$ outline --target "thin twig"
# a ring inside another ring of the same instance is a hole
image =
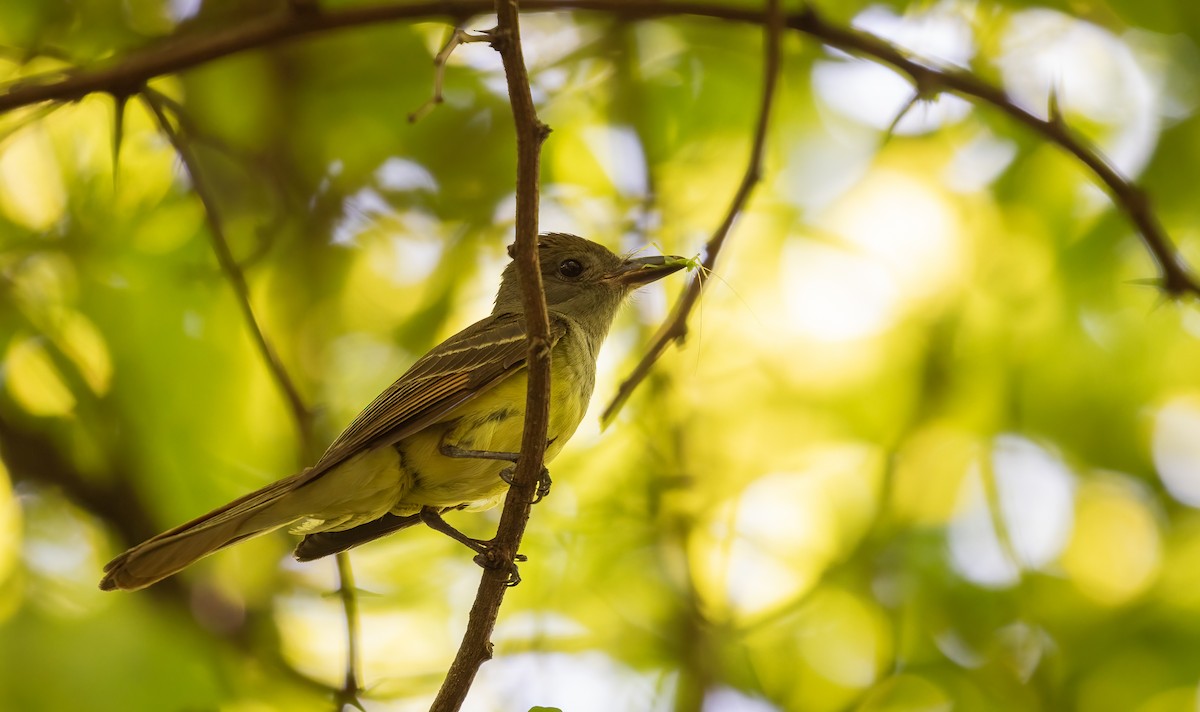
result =
[[[1018,580],[1023,579],[1023,562],[1018,552],[1009,527],[1004,506],[1004,500],[996,470],[996,455],[997,445],[994,438],[988,448],[981,454],[979,471],[983,497],[987,513],[1002,557],[1011,564]]]
[[[472,34],[459,27],[454,27],[448,39],[443,47],[434,58],[435,67],[432,96],[419,107],[408,115],[408,123],[414,123],[423,118],[444,102],[443,90],[446,66],[450,57],[459,45],[468,43],[490,41],[489,36]]]
[[[304,36],[394,21],[446,17],[452,22],[493,10],[490,0],[429,0],[425,2],[361,6],[303,12],[276,13],[207,34],[185,34],[164,39],[140,51],[87,68],[23,78],[7,86],[0,94],[0,112],[48,101],[72,101],[94,92],[125,93],[157,76],[173,73],[242,51],[257,49]],[[1159,285],[1169,296],[1200,295],[1200,285],[1161,227],[1144,191],[1113,168],[1096,147],[1076,136],[1057,118],[1042,119],[1017,104],[1001,89],[966,71],[936,68],[915,59],[901,49],[869,33],[827,22],[810,5],[786,18],[785,26],[806,34],[831,47],[889,65],[909,76],[922,94],[931,97],[944,91],[993,106],[1078,158],[1096,176],[1133,223],[1159,269]],[[524,10],[535,12],[572,10],[602,12],[626,20],[689,15],[730,21],[762,24],[764,15],[757,10],[705,2],[677,2],[654,0],[632,3],[627,0],[525,0]]]
[[[272,242],[272,237],[282,226],[288,215],[288,187],[286,181],[272,161],[265,155],[242,147],[236,147],[220,137],[206,131],[193,120],[182,103],[169,96],[148,87],[143,89],[143,93],[153,94],[155,98],[177,123],[177,132],[185,136],[190,146],[205,146],[252,172],[257,173],[269,184],[270,191],[276,198],[269,221],[259,228],[259,240],[254,250],[239,261],[239,268],[244,272],[247,267],[265,255]],[[321,454],[310,447],[316,443],[304,444],[306,461]]]
[[[365,710],[357,696],[362,689],[359,673],[360,667],[359,634],[360,630],[357,591],[348,552],[339,552],[336,557],[339,580],[338,594],[343,606],[347,627],[347,651],[346,666],[343,685],[335,696],[336,705],[335,712],[339,712],[348,704],[360,710]]]
[[[263,331],[251,304],[248,285],[244,275],[233,254],[217,210],[215,196],[199,168],[198,161],[189,144],[171,122],[156,92],[149,89],[140,95],[154,114],[161,129],[175,149],[191,179],[192,187],[204,208],[214,251],[221,269],[232,287],[247,326],[264,361],[288,405],[297,429],[300,442],[307,455],[312,440],[312,415],[274,348]]]
[[[742,179],[723,220],[706,244],[704,258],[697,276],[692,280],[641,360],[630,374],[620,385],[616,394],[601,416],[603,423],[612,419],[669,345],[682,340],[687,335],[687,319],[699,298],[701,290],[701,275],[711,271],[736,218],[742,211],[754,187],[760,181],[762,170],[762,158],[781,62],[781,39],[783,20],[779,0],[768,0],[767,10],[764,55],[763,87],[748,164]]]
[[[168,117],[162,95],[146,87],[140,95],[155,116],[161,130],[175,149],[190,177],[193,189],[203,206],[219,265],[233,289],[247,326],[253,336],[259,352],[288,404],[298,432],[301,449],[306,460],[314,456],[312,413],[303,400],[297,388],[259,323],[250,300],[249,289],[244,274],[234,257],[217,210],[215,197],[199,168],[199,163],[188,142]],[[338,593],[346,614],[349,645],[345,685],[338,694],[339,709],[343,701],[362,707],[357,703],[359,673],[357,650],[357,600],[348,556],[339,555],[336,560],[341,585]]]
[[[533,102],[521,44],[517,0],[496,0],[497,27],[492,31],[493,47],[500,53],[505,71],[516,133],[517,155],[515,254],[521,287],[528,348],[527,363],[528,384],[520,457],[492,545],[487,552],[490,566],[484,570],[461,644],[430,712],[455,712],[460,709],[481,664],[492,656],[491,634],[495,626],[517,552],[530,515],[535,481],[539,478],[543,466],[549,421],[550,379],[550,349],[548,313],[543,290],[537,248],[537,233],[540,149],[549,129],[539,120]]]
[[[895,46],[870,33],[829,23],[809,8],[789,20],[791,25],[832,47],[890,65],[909,76],[921,97],[930,98],[943,91],[974,99],[993,106],[1049,141],[1065,149],[1092,171],[1135,226],[1159,269],[1161,289],[1173,299],[1188,294],[1200,297],[1200,284],[1170,241],[1151,208],[1149,198],[1143,190],[1124,176],[1092,145],[1072,132],[1055,108],[1051,108],[1049,118],[1043,119],[1013,101],[1004,90],[987,82],[968,71],[935,67],[914,58]]]
[[[888,142],[894,135],[901,121],[921,102],[926,100],[918,93],[914,93],[910,99],[902,106],[883,133],[883,143]]]

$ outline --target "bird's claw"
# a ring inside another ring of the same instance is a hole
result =
[[[552,482],[548,468],[543,467],[536,484],[535,497],[530,504],[537,504],[549,494],[551,488]],[[501,480],[511,487],[514,483],[515,467],[507,467],[500,471],[499,476]]]
[[[552,482],[548,468],[543,467],[538,480],[535,492],[535,497],[531,504],[537,504],[550,493]]]
[[[521,581],[517,562],[524,562],[528,560],[526,556],[521,554],[515,554],[511,562],[506,560],[493,550],[489,548],[473,558],[474,562],[484,569],[499,570],[507,568],[508,576],[505,585],[510,588],[518,585]]]
[[[493,553],[494,549],[494,540],[473,540],[477,547],[471,547],[476,549],[478,556],[487,557],[489,560],[502,558],[497,554]],[[518,553],[513,556],[513,560],[519,562],[524,562],[529,559],[526,555]]]

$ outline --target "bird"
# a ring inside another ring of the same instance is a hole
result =
[[[334,441],[315,464],[130,548],[105,565],[101,590],[139,590],[175,574],[201,558],[243,540],[282,528],[303,536],[293,555],[306,562],[342,551],[422,522],[482,552],[488,543],[465,537],[442,520],[440,514],[454,509],[481,510],[496,506],[506,494],[522,438],[527,382],[527,339],[514,247],[510,247],[492,313],[434,347],[369,404]],[[596,242],[566,233],[539,234],[537,247],[550,326],[551,362],[550,417],[544,461],[550,463],[581,423],[594,388],[597,354],[623,302],[633,291],[691,264],[689,260],[674,256],[620,257]],[[544,470],[538,496],[549,488],[549,475]]]

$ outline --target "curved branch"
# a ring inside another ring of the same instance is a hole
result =
[[[160,95],[152,89],[146,89],[140,94],[154,115],[161,129],[178,154],[191,179],[193,189],[203,206],[212,239],[213,248],[222,271],[233,288],[240,310],[257,347],[277,386],[284,396],[297,428],[302,448],[307,458],[312,448],[312,415],[270,341],[261,327],[250,300],[249,288],[244,275],[233,254],[216,207],[216,198],[199,169],[198,160],[183,136],[171,123]]]
[[[407,19],[447,18],[453,23],[494,10],[488,0],[431,0],[416,3],[323,10],[305,4],[302,11],[280,12],[204,35],[183,33],[128,56],[90,68],[19,80],[0,94],[0,112],[48,101],[73,101],[95,91],[127,96],[152,78],[180,71],[246,50],[261,48],[302,36]],[[1159,269],[1162,289],[1170,296],[1200,295],[1200,285],[1163,230],[1144,191],[1117,171],[1096,148],[1072,133],[1058,115],[1043,120],[1014,102],[1003,90],[966,71],[936,68],[914,59],[897,47],[870,33],[826,22],[811,6],[787,16],[784,25],[837,49],[889,65],[909,76],[924,97],[947,91],[992,106],[1074,155],[1098,178],[1133,223]],[[630,20],[672,16],[693,16],[749,23],[764,23],[764,16],[757,11],[712,3],[657,0],[633,3],[623,0],[526,0],[525,11],[595,11]]]
[[[199,169],[199,162],[182,132],[171,124],[166,107],[170,100],[154,90],[144,87],[141,96],[154,115],[162,131],[174,148],[191,178],[192,186],[203,207],[219,265],[233,289],[247,326],[251,333],[261,356],[286,401],[298,431],[301,451],[305,460],[315,456],[312,411],[307,407],[294,382],[262,328],[253,309],[245,276],[233,254],[216,208],[216,198]],[[347,620],[348,653],[343,687],[336,693],[339,709],[346,703],[362,708],[357,699],[360,689],[358,646],[358,606],[349,556],[340,552],[335,560],[340,582],[338,592]]]
[[[991,105],[1032,130],[1046,140],[1061,147],[1073,155],[1096,176],[1137,229],[1159,270],[1162,289],[1172,298],[1189,294],[1200,297],[1200,286],[1193,273],[1172,244],[1151,208],[1149,198],[1141,188],[1121,174],[1097,148],[1073,133],[1054,107],[1056,103],[1052,94],[1050,116],[1044,120],[1018,104],[1003,90],[964,70],[936,68],[912,58],[899,48],[869,33],[828,23],[813,11],[809,10],[790,19],[791,26],[816,38],[828,46],[890,65],[911,78],[921,98],[929,98],[941,92],[948,92]]]
[[[513,489],[519,493],[531,489],[544,455],[549,371],[546,318],[535,249],[537,208],[537,167],[544,130],[533,109],[520,45],[515,0],[497,0],[494,9],[489,0],[428,0],[424,2],[323,10],[308,0],[291,0],[289,11],[268,15],[207,34],[181,33],[140,51],[87,68],[22,79],[0,91],[0,112],[46,102],[68,102],[99,91],[121,98],[142,92],[146,81],[238,53],[309,35],[393,21],[441,17],[453,22],[495,10],[500,22],[493,40],[504,60],[518,136],[517,255],[529,324],[529,386],[522,454]],[[1144,191],[1112,166],[1099,150],[1071,131],[1053,106],[1045,120],[1019,105],[1001,89],[964,70],[935,67],[915,59],[901,49],[869,33],[827,22],[810,7],[782,18],[775,0],[767,17],[755,9],[699,2],[604,0],[526,0],[525,11],[596,11],[627,20],[689,15],[768,26],[768,69],[753,157],[724,222],[707,244],[705,266],[711,269],[731,227],[758,178],[760,157],[777,65],[780,28],[785,27],[805,34],[830,47],[891,66],[911,79],[922,99],[946,91],[996,108],[1045,139],[1072,154],[1095,175],[1136,228],[1159,269],[1161,287],[1169,296],[1200,295],[1200,286],[1160,224]],[[259,349],[289,404],[307,450],[311,439],[311,415],[255,319],[244,277],[232,256],[213,208],[213,198],[196,169],[194,157],[163,111],[148,99],[163,129],[177,149],[206,208],[218,259],[230,280]],[[505,573],[489,571],[484,574],[463,645],[433,709],[458,709],[481,662],[490,655],[489,637],[504,592]],[[666,347],[686,334],[686,320],[700,293],[699,283],[693,282],[654,342],[650,352],[621,389],[606,418],[633,389]],[[508,497],[497,536],[497,556],[512,561],[529,514],[528,497]]]
[[[711,271],[737,216],[741,213],[762,173],[762,157],[781,64],[781,39],[783,20],[778,0],[768,0],[764,53],[763,88],[748,165],[737,190],[722,222],[705,245],[705,255],[699,271],[673,309],[672,314],[660,329],[648,350],[631,373],[620,385],[616,394],[600,417],[604,423],[610,421],[670,344],[681,341],[687,335],[687,320],[700,295],[703,275]]]
[[[73,101],[95,92],[129,95],[135,93],[150,79],[184,70],[247,50],[259,49],[296,38],[338,30],[404,20],[444,18],[455,24],[466,18],[495,11],[491,0],[427,0],[423,2],[355,7],[326,10],[312,7],[300,12],[278,12],[205,34],[182,32],[126,56],[104,61],[95,66],[25,78],[10,84],[0,96],[0,112],[48,101]],[[747,22],[760,21],[760,13],[708,3],[670,3],[657,0],[629,4],[627,0],[529,0],[522,6],[525,11],[597,10],[632,20],[675,15],[693,15]]]
[[[460,709],[481,664],[492,656],[492,645],[490,641],[524,531],[530,515],[535,483],[541,474],[547,442],[550,407],[550,341],[548,313],[542,284],[537,247],[540,148],[550,130],[539,120],[533,102],[521,44],[517,0],[496,0],[497,27],[491,32],[493,47],[500,53],[506,76],[516,135],[517,150],[515,254],[520,281],[528,350],[526,372],[528,376],[526,404],[520,454],[495,537],[486,555],[489,563],[482,576],[462,642],[430,712],[454,712]]]

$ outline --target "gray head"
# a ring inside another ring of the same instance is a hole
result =
[[[600,329],[600,337],[606,332],[623,300],[634,290],[680,269],[687,263],[683,258],[656,256],[629,259],[619,257],[601,245],[577,236],[563,233],[548,233],[538,236],[539,257],[548,310]],[[517,267],[514,259],[504,270],[493,314],[523,312]],[[509,254],[514,255],[514,249],[510,245]]]

